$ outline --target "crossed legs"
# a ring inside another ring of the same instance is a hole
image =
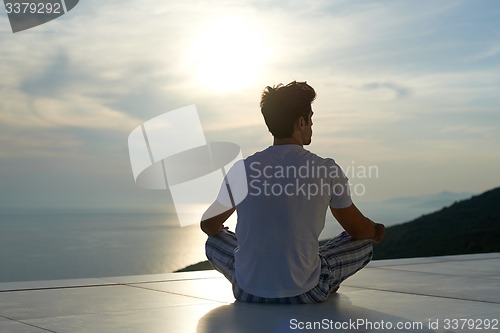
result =
[[[249,294],[240,288],[234,278],[234,251],[238,245],[236,236],[232,231],[222,230],[218,235],[209,237],[206,243],[206,254],[208,259],[216,270],[222,273],[233,284],[233,294],[237,300],[248,302],[263,303],[318,303],[326,301],[329,294],[335,292],[343,281],[357,272],[368,264],[372,257],[373,251],[372,242],[369,240],[355,240],[350,236],[345,231],[319,248],[319,254],[321,261],[321,271],[318,285],[309,291],[303,294],[291,297],[279,298],[264,298]]]

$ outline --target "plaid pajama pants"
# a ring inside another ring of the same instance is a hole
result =
[[[276,303],[293,304],[320,303],[326,301],[330,293],[338,288],[341,283],[347,278],[366,266],[372,257],[373,251],[372,242],[369,240],[355,240],[350,236],[345,231],[319,248],[319,253],[321,264],[321,269],[318,284],[312,289],[302,294],[290,297],[274,298],[266,298],[253,295],[246,292],[238,286],[234,272],[234,251],[238,245],[236,236],[233,232],[226,230],[222,230],[218,235],[209,237],[206,243],[206,254],[209,261],[215,269],[223,274],[232,284],[234,297],[239,301],[255,303]]]

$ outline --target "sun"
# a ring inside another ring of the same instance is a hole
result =
[[[199,82],[208,88],[220,91],[232,91],[242,89],[254,82],[260,73],[266,57],[266,48],[259,30],[244,20],[230,19],[224,19],[211,24],[203,31],[195,41],[191,56],[193,69]]]

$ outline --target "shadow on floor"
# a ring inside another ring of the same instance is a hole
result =
[[[381,332],[387,331],[396,332],[436,332],[428,328],[428,323],[414,322],[404,318],[353,305],[345,294],[331,295],[327,302],[320,304],[297,305],[253,304],[238,302],[213,309],[200,319],[197,326],[197,333],[223,333],[286,332],[323,332],[327,331],[358,332],[376,331]],[[401,324],[406,325],[400,329],[396,325]]]

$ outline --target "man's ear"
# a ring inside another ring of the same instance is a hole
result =
[[[304,116],[303,118],[302,116],[298,118],[298,123],[297,121],[299,128],[300,129],[306,126],[306,122],[304,118]]]

